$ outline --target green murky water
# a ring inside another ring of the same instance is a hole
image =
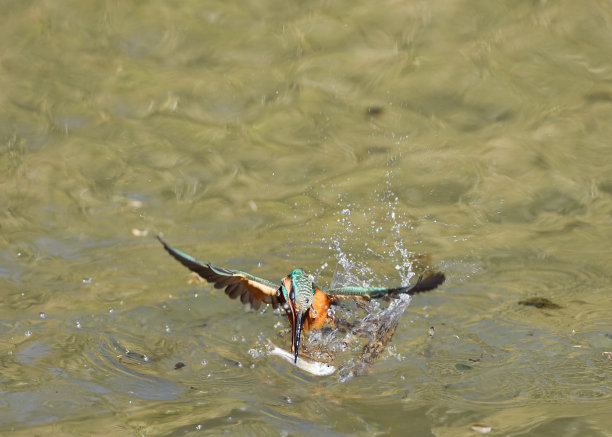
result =
[[[402,434],[448,436],[475,435],[474,423],[491,426],[495,435],[608,435],[612,426],[612,362],[602,353],[612,351],[611,244],[612,238],[612,7],[606,2],[460,2],[215,2],[7,1],[0,3],[0,326],[0,432],[15,435],[211,435]],[[161,232],[174,245],[205,260],[277,280],[297,266],[314,273],[321,284],[330,283],[337,263],[354,266],[353,273],[364,283],[397,285],[418,270],[408,262],[416,255],[431,254],[431,262],[447,274],[447,282],[435,292],[415,297],[400,321],[391,345],[367,375],[341,383],[337,377],[318,378],[302,373],[280,359],[259,353],[262,337],[288,348],[284,318],[268,311],[251,313],[208,286],[187,283],[188,272],[165,254],[153,236]],[[538,308],[518,303],[533,297],[548,299],[562,308]]]

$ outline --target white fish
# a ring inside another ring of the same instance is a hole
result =
[[[332,365],[312,360],[298,356],[297,362],[294,363],[294,355],[287,351],[276,346],[268,339],[268,349],[270,355],[276,355],[281,357],[302,370],[317,376],[325,376],[332,375],[337,369]]]

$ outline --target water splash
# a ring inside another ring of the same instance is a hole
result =
[[[407,285],[415,274],[413,270],[413,264],[416,254],[405,247],[404,233],[413,229],[413,225],[400,210],[399,198],[392,189],[392,172],[387,172],[383,187],[373,192],[374,202],[367,207],[363,207],[357,202],[347,202],[339,193],[337,206],[338,210],[333,214],[341,229],[321,239],[334,253],[336,265],[332,282],[332,287],[348,285],[368,286],[376,276],[369,264],[373,257],[377,260],[384,260],[393,264],[400,278],[401,285]],[[328,263],[324,262],[319,269],[321,271],[328,267]],[[398,281],[385,276],[384,280]]]
[[[333,213],[338,229],[320,240],[333,252],[336,262],[331,287],[352,285],[365,286],[384,284],[397,284],[398,278],[402,286],[408,285],[414,276],[413,265],[418,256],[406,247],[407,235],[415,226],[404,214],[398,197],[392,188],[392,173],[388,171],[383,185],[374,191],[369,205],[365,207],[356,202],[346,201],[341,194],[337,196],[337,211]],[[313,357],[328,362],[344,356],[338,375],[341,382],[367,372],[388,346],[400,318],[410,303],[410,297],[406,295],[390,301],[389,305],[375,301],[364,303],[345,300],[336,306],[337,320],[345,326],[338,329],[338,324],[330,331],[321,330],[311,334],[303,346]],[[396,274],[383,275],[382,279],[376,276],[377,264],[392,265]],[[328,267],[328,262],[322,262],[320,272]]]

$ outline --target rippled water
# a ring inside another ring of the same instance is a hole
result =
[[[496,435],[610,435],[612,399],[612,300],[610,295],[612,223],[612,103],[610,41],[612,10],[605,2],[476,2],[464,0],[452,2],[74,2],[8,1],[0,4],[0,201],[4,207],[0,225],[0,432],[15,435],[210,435],[347,434],[476,435],[473,424],[491,426]],[[209,286],[188,282],[188,272],[168,256],[153,237],[157,233],[198,258],[276,281],[298,266],[314,274],[321,286],[339,280],[371,285],[408,283],[429,264],[447,273],[447,282],[437,291],[414,297],[400,321],[390,345],[368,374],[342,382],[338,375],[317,379],[262,351],[266,337],[287,349],[286,318],[267,308],[251,313]],[[518,303],[534,297],[548,299],[561,308],[538,308]]]

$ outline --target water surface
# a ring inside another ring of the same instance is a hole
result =
[[[352,434],[475,435],[473,424],[489,425],[497,435],[608,435],[612,425],[612,363],[604,353],[612,351],[611,251],[612,231],[612,68],[610,48],[612,9],[604,2],[460,2],[108,2],[3,2],[0,6],[0,202],[4,206],[0,221],[0,431],[17,435],[206,435]],[[170,243],[206,261],[246,271],[276,281],[297,266],[312,272],[323,286],[331,283],[335,266],[350,267],[356,281],[369,285],[406,283],[421,267],[414,259],[424,260],[447,273],[447,282],[435,292],[415,297],[400,321],[391,345],[367,375],[341,382],[338,377],[315,378],[258,351],[266,337],[287,348],[286,320],[269,309],[249,313],[209,286],[188,283],[189,273],[166,254],[152,236],[161,232]],[[531,297],[545,298],[562,308],[548,309],[518,304]]]

